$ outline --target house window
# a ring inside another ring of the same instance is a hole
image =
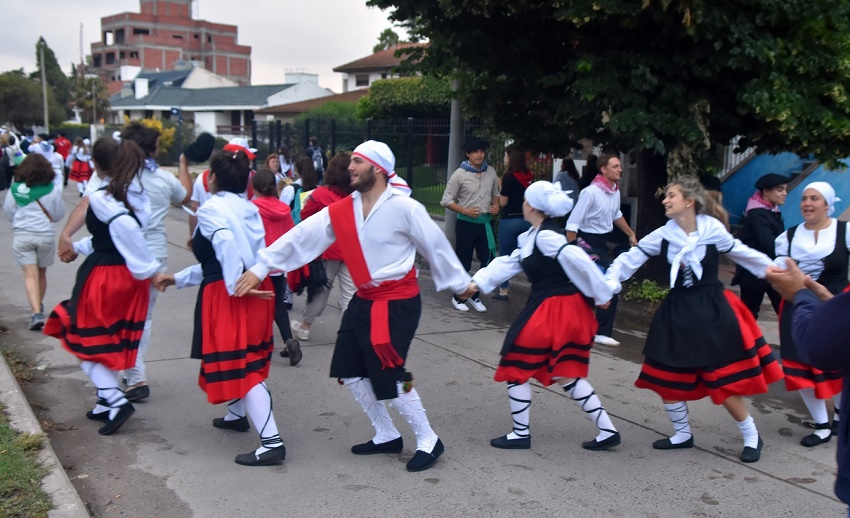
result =
[[[199,34],[196,33],[193,35],[194,39],[199,39]]]
[[[125,59],[126,56],[124,51],[121,51],[119,54],[119,59]]]
[[[124,29],[119,29],[115,31],[115,42],[118,44],[123,44],[125,39],[125,33]]]
[[[381,75],[381,79],[387,79],[387,75],[386,73],[382,73]]]
[[[111,31],[107,31],[103,33],[103,41],[105,45],[110,46],[114,44],[114,41],[113,34]]]
[[[102,66],[102,56],[100,55],[95,55],[93,58],[93,67],[98,68]]]
[[[138,52],[134,51],[131,51],[130,54],[130,58],[133,59],[138,59]]]
[[[145,110],[145,113],[144,118],[149,119],[153,117],[153,110]]]
[[[133,28],[133,35],[149,35],[150,33],[149,29],[143,28]]]
[[[208,43],[212,43],[212,36],[210,35],[208,35],[207,38]]]
[[[115,63],[115,54],[112,52],[106,54],[106,63],[107,65],[111,65]]]
[[[355,86],[358,87],[362,87],[369,86],[369,75],[367,74],[359,74],[355,75]]]
[[[178,39],[182,40],[184,36],[176,34],[172,34],[172,38],[177,39]]]

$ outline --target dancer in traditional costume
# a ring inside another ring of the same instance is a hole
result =
[[[87,185],[93,173],[93,168],[90,161],[91,160],[90,139],[85,139],[77,138],[69,156],[66,160],[71,162],[69,178],[77,183],[80,198],[83,196]]]
[[[261,446],[252,452],[235,456],[236,463],[251,466],[261,466],[281,463],[287,454],[272,411],[272,398],[265,381],[268,376],[273,348],[272,324],[274,315],[273,288],[270,280],[266,280],[262,288],[268,298],[258,296],[234,297],[236,282],[242,272],[256,263],[258,250],[264,247],[264,226],[257,206],[240,196],[247,188],[250,171],[249,158],[244,151],[223,150],[213,156],[210,166],[209,183],[212,195],[197,211],[198,225],[194,233],[192,249],[199,263],[167,277],[158,287],[175,284],[179,288],[201,284],[195,310],[195,325],[191,357],[202,361],[198,383],[212,405],[228,402],[228,413],[222,418],[213,419],[216,428],[245,432],[250,428],[246,415],[250,416],[260,435]]]
[[[412,385],[412,376],[405,369],[405,361],[420,318],[421,306],[415,261],[417,252],[428,260],[437,290],[450,289],[464,298],[472,294],[466,292],[470,279],[441,230],[432,220],[423,206],[392,186],[395,158],[388,146],[382,142],[368,141],[354,149],[349,168],[354,193],[307,218],[258,255],[260,261],[240,277],[236,294],[245,295],[273,270],[290,271],[307,263],[338,242],[357,289],[343,317],[332,359],[330,373],[349,389],[371,420],[377,434],[368,442],[352,446],[352,452],[361,455],[402,452],[403,440],[386,409],[385,400],[407,419],[417,438],[417,450],[406,466],[408,471],[420,471],[430,468],[444,451],[442,441],[432,429],[417,391]]]
[[[532,227],[518,237],[518,247],[508,256],[500,256],[473,276],[472,291],[488,292],[520,272],[525,272],[531,284],[531,294],[527,304],[508,331],[501,353],[502,357],[494,379],[499,382],[507,382],[513,429],[512,433],[490,440],[493,447],[507,449],[526,449],[531,447],[529,424],[531,397],[530,379],[534,378],[546,387],[557,382],[598,427],[599,433],[594,439],[581,444],[587,450],[602,450],[619,445],[622,439],[587,379],[590,353],[597,326],[592,305],[606,305],[613,294],[601,271],[580,247],[567,244],[565,232],[553,218],[567,214],[574,203],[565,192],[551,182],[539,181],[526,188],[522,209],[524,218]]]
[[[716,404],[723,404],[735,420],[744,439],[744,447],[740,457],[743,462],[759,461],[763,441],[741,397],[767,392],[768,384],[783,378],[781,369],[752,315],[743,303],[717,279],[719,255],[724,254],[762,279],[771,261],[769,257],[744,245],[730,234],[719,220],[709,215],[719,208],[710,201],[696,177],[686,176],[668,185],[663,203],[669,222],[639,241],[638,245],[615,259],[605,275],[616,289],[651,257],[660,255],[670,266],[670,291],[654,315],[643,352],[646,358],[635,386],[655,391],[661,397],[676,432],[672,437],[654,441],[653,448],[667,450],[693,447],[694,440],[688,420],[687,401],[698,400],[708,396]]]
[[[850,260],[850,225],[831,217],[835,210],[834,203],[839,200],[831,186],[824,182],[813,182],[804,187],[800,208],[805,222],[777,236],[775,243],[776,265],[784,268],[786,257],[794,258],[801,270],[834,294],[842,293],[848,285],[848,264]],[[837,433],[841,403],[839,395],[842,389],[842,374],[841,370],[825,371],[811,366],[798,351],[792,333],[793,303],[786,300],[782,305],[780,313],[780,352],[787,390],[798,391],[813,419],[813,423],[807,423],[816,430],[800,440],[802,446],[815,446],[829,441],[833,433]],[[826,400],[832,398],[835,411],[832,426],[829,421]]]
[[[61,302],[51,313],[44,330],[45,334],[59,338],[63,347],[81,360],[81,366],[97,389],[97,406],[86,415],[90,419],[104,422],[98,433],[105,435],[115,432],[135,410],[119,386],[118,371],[134,367],[149,303],[150,278],[159,278],[159,264],[147,247],[143,233],[150,218],[149,200],[137,181],[143,167],[145,158],[140,146],[126,141],[119,144],[112,143],[116,154],[104,180],[105,186],[89,196],[90,203],[86,215],[86,224],[91,236],[74,244],[75,251],[88,256],[78,271],[71,299]]]

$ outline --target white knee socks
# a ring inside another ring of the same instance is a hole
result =
[[[748,417],[743,421],[737,423],[744,440],[744,447],[758,448],[758,431],[752,417],[748,415]]]
[[[591,384],[584,379],[581,378],[566,382],[562,387],[572,399],[577,402],[590,420],[593,421],[599,430],[596,440],[601,441],[613,436],[617,431],[595,392]]]
[[[244,418],[246,414],[245,413],[245,407],[243,399],[239,398],[233,400],[228,403],[228,412],[223,419],[226,421],[232,421]]]
[[[417,449],[429,453],[433,451],[437,441],[439,439],[432,429],[429,422],[417,391],[414,387],[408,392],[404,391],[403,384],[397,382],[398,397],[390,401],[390,405],[398,411],[407,421],[416,435],[417,441]]]
[[[382,444],[399,438],[401,435],[396,428],[387,410],[385,403],[377,400],[371,383],[368,379],[362,378],[347,378],[342,380],[369,418],[375,430],[375,435],[372,440],[374,444]]]
[[[110,413],[108,418],[113,419],[121,406],[128,403],[124,396],[124,392],[119,388],[118,373],[109,369],[104,364],[88,361],[81,362],[82,369],[87,375],[97,390],[98,403],[92,413],[98,414],[108,410]]]
[[[530,408],[531,400],[531,392],[530,383],[526,382],[522,384],[512,383],[508,382],[508,394],[513,423],[513,431],[507,435],[508,440],[529,438],[530,434],[529,429]]]
[[[666,410],[669,418],[674,427],[676,433],[669,439],[672,444],[680,444],[689,440],[692,436],[688,418],[688,408],[686,402],[675,402],[677,403],[664,404]]]
[[[805,405],[810,413],[815,424],[822,424],[829,423],[828,413],[825,400],[819,399],[815,396],[815,392],[813,388],[805,388],[798,390],[801,396]],[[814,434],[823,439],[831,435],[830,428],[815,430]]]
[[[265,381],[254,386],[243,398],[245,408],[250,416],[255,426],[259,432],[262,446],[255,451],[257,455],[261,454],[273,448],[283,446],[283,442],[279,434],[272,410],[272,401],[270,393],[265,383]]]

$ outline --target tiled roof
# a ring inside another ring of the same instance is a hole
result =
[[[149,82],[149,87],[152,88],[156,86],[180,86],[191,73],[194,69],[188,69],[184,70],[180,70],[157,72],[141,72],[135,77],[138,78],[147,79]]]
[[[110,98],[112,108],[122,108],[152,106],[171,106],[185,108],[215,106],[230,106],[261,107],[265,105],[269,97],[294,85],[292,84],[279,84],[277,85],[264,85],[225,87],[197,89],[186,89],[170,86],[162,86],[154,88],[149,95],[140,99],[136,99],[132,96],[122,97],[115,95]]]
[[[371,55],[351,62],[334,68],[333,71],[342,73],[373,70],[382,70],[396,67],[400,64],[401,59],[393,55],[398,49],[414,46],[423,46],[426,44],[416,43],[402,43],[395,47],[377,52]]]
[[[338,94],[287,104],[274,106],[255,111],[258,114],[296,114],[303,113],[330,102],[356,102],[362,97],[368,94],[368,89],[365,88]]]

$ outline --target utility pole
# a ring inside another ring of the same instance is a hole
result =
[[[41,78],[43,96],[44,116],[44,124],[45,132],[49,133],[48,107],[47,94],[47,87],[45,66],[44,55],[44,45],[40,46]]]
[[[93,119],[92,124],[97,124],[97,118],[96,99],[97,101],[96,94],[96,90],[97,82],[93,80],[92,83],[92,92],[93,114]]]

